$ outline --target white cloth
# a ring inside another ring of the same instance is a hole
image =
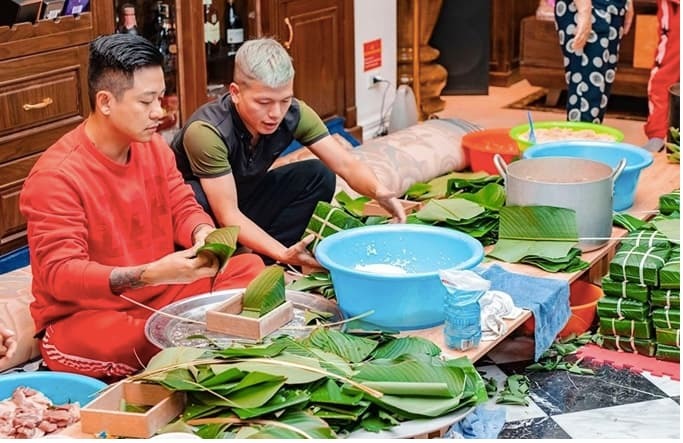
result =
[[[522,313],[522,309],[516,307],[510,295],[502,291],[494,290],[488,290],[479,300],[481,316],[482,341],[492,341],[503,335],[507,332],[507,327],[504,320],[518,318]]]

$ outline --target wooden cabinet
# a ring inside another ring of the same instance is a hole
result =
[[[0,255],[26,243],[26,223],[19,211],[19,195],[26,176],[44,150],[66,132],[82,122],[89,112],[87,81],[88,42],[96,35],[93,17],[98,11],[99,2],[95,2],[92,13],[86,13],[77,17],[64,17],[56,21],[40,21],[35,24],[25,23],[17,24],[12,27],[0,27]]]
[[[521,62],[520,73],[532,84],[550,89],[549,98],[556,101],[560,92],[566,88],[561,50],[558,41],[557,32],[554,21],[537,20],[535,16],[523,18],[521,29]],[[636,12],[634,23],[629,33],[623,38],[620,46],[618,67],[611,93],[615,95],[620,95],[646,97],[650,69],[633,67],[633,62],[635,46],[635,29],[638,24],[638,14],[656,14],[656,3],[652,0],[635,0]]]
[[[139,28],[143,29],[156,0],[95,0],[90,2],[91,11],[76,17],[61,17],[57,20],[18,24],[10,28],[0,26],[0,255],[26,244],[26,224],[19,211],[19,194],[25,178],[42,151],[85,119],[90,111],[87,88],[88,43],[98,35],[113,33],[116,28],[117,10],[125,2],[135,4]],[[310,105],[325,119],[343,117],[347,128],[360,138],[361,131],[356,125],[354,70],[353,0],[237,0],[236,5],[242,17],[248,37],[273,36],[288,47],[296,70],[294,90],[296,96]],[[205,54],[203,34],[203,8],[201,0],[163,0],[172,7],[177,42],[177,73],[176,80],[181,123],[207,100],[207,60]],[[213,0],[222,15],[225,5],[225,0]]]
[[[508,86],[520,79],[519,71],[520,55],[520,31],[522,18],[534,14],[538,5],[538,0],[492,0],[491,11],[491,30],[489,72],[489,84],[493,86]]]
[[[354,56],[354,24],[353,0],[271,0],[261,2],[261,33],[274,36],[290,51],[296,72],[294,87],[295,96],[305,101],[324,119],[343,117],[347,128],[356,128]]]

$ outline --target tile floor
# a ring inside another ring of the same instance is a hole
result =
[[[667,377],[659,377],[644,373],[640,374],[625,370],[617,370],[607,365],[593,366],[596,375],[575,375],[562,371],[534,373],[524,372],[524,368],[531,363],[532,341],[523,337],[506,340],[476,364],[485,376],[496,378],[500,390],[506,377],[518,373],[525,373],[531,381],[529,406],[496,405],[494,397],[486,407],[504,407],[506,411],[506,422],[498,438],[503,439],[585,439],[592,438],[629,439],[635,438],[662,439],[680,439],[680,383]],[[490,87],[488,96],[443,96],[447,108],[438,114],[441,118],[456,117],[466,119],[485,128],[511,127],[526,122],[526,111],[503,107],[530,94],[537,88],[523,80],[507,88]],[[608,110],[604,123],[625,132],[625,142],[641,146],[646,141],[642,121],[611,118]],[[533,111],[535,121],[554,120],[565,120],[562,113]]]
[[[638,373],[623,369],[619,370],[607,365],[581,364],[594,370],[595,375],[576,375],[564,371],[544,372],[525,371],[525,367],[531,363],[533,341],[525,336],[506,340],[476,364],[484,377],[495,379],[500,389],[508,376],[523,373],[529,377],[531,384],[528,406],[496,405],[495,397],[489,400],[487,408],[503,407],[506,411],[506,422],[498,437],[500,439],[590,439],[597,438],[620,439],[646,438],[651,439],[680,439],[680,382],[667,377],[654,376],[647,372]]]

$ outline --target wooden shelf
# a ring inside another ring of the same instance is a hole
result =
[[[33,24],[26,22],[16,24],[11,27],[0,26],[0,59],[5,59],[19,55],[26,56],[66,47],[87,44],[92,38],[93,27],[91,13],[87,12],[77,16],[63,16],[53,20],[41,20]]]

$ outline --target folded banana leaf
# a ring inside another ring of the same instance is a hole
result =
[[[619,249],[610,263],[609,268],[609,272],[610,278],[616,281],[626,281],[650,286],[657,287],[659,283],[659,271],[668,260],[670,253],[670,247],[649,247],[645,246],[635,247],[630,247],[627,245],[622,245]]]
[[[576,272],[587,268],[591,265],[580,258],[582,253],[580,249],[576,248],[571,248],[568,254],[564,257],[552,259],[543,256],[529,255],[521,259],[520,262],[538,267],[547,272],[568,272],[566,273]]]
[[[619,335],[627,339],[630,337],[637,338],[653,338],[654,336],[650,321],[624,320],[620,320],[616,318],[602,317],[599,320],[599,332],[604,335],[613,336]]]
[[[651,224],[655,227],[655,229],[667,237],[671,244],[680,245],[680,219],[678,216],[674,217],[673,216],[669,217],[669,216],[658,215],[651,220]]]
[[[622,246],[627,245],[631,247],[645,246],[652,247],[669,247],[669,240],[665,235],[655,230],[636,230],[638,231],[631,232],[626,236],[622,238],[621,242]]]
[[[639,301],[644,303],[649,301],[649,296],[650,288],[647,286],[629,282],[612,280],[608,275],[602,278],[602,288],[605,295],[616,297],[627,298],[633,300]]]
[[[657,350],[655,356],[656,359],[660,360],[676,362],[680,362],[680,348],[664,345],[658,345]]]
[[[623,228],[630,232],[636,231],[642,229],[651,229],[652,227],[649,223],[644,221],[629,214],[625,213],[614,213],[613,218],[613,225]]]
[[[679,289],[681,284],[680,275],[681,262],[680,259],[680,248],[674,248],[669,259],[660,270],[659,273],[660,287],[666,289]]]
[[[489,252],[487,256],[506,262],[519,262],[529,264],[540,268],[548,272],[572,272],[587,268],[589,264],[580,260],[581,252],[575,246],[578,239],[575,210],[546,206],[507,206],[500,209],[499,239],[493,250]]]
[[[315,237],[308,247],[309,250],[314,251],[319,242],[324,238],[333,234],[347,229],[364,226],[361,221],[342,209],[334,206],[326,202],[318,202],[312,215],[304,232],[303,238],[313,233]]]
[[[680,329],[666,328],[656,328],[656,340],[659,345],[673,346],[680,349]]]
[[[668,215],[680,212],[680,188],[669,193],[661,195],[659,199],[659,209],[662,214]]]
[[[652,315],[652,322],[656,328],[667,328],[680,329],[680,309],[671,309],[661,308],[653,310]]]
[[[649,303],[645,303],[629,299],[605,296],[598,301],[597,308],[598,317],[609,317],[621,319],[638,320],[644,321],[648,319],[650,314],[650,307]]]
[[[668,308],[680,308],[680,291],[669,289],[652,289],[650,297],[651,303],[654,306]]]
[[[650,357],[655,355],[656,343],[651,339],[637,339],[632,337],[628,337],[609,335],[599,335],[597,342],[599,343],[601,347],[612,350],[636,353]]]

